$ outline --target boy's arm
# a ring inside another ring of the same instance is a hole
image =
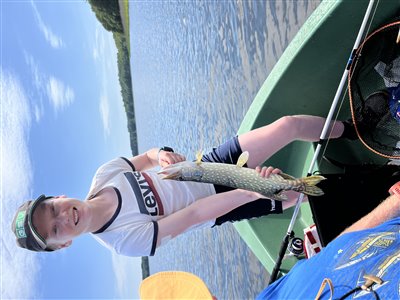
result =
[[[368,214],[342,232],[340,235],[350,232],[355,231],[372,228],[381,224],[389,220],[400,216],[400,200],[399,196],[391,195],[385,200],[381,203],[372,211]]]
[[[130,160],[134,166],[136,171],[142,171],[153,168],[160,165],[162,167],[175,163],[183,161],[186,159],[182,154],[177,153],[165,151],[158,148],[152,148],[146,152],[130,158]]]
[[[263,197],[263,196],[257,193],[238,189],[231,191],[217,194],[200,199],[185,208],[170,215],[162,219],[158,220],[158,229],[157,246],[162,244],[163,240],[167,241],[170,239],[175,237],[194,225],[215,219],[220,216],[242,205]]]

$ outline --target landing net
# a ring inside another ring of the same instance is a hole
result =
[[[384,157],[391,159],[400,159],[400,31],[400,21],[396,21],[382,27],[370,34],[363,42],[355,53],[355,60],[350,69],[348,82],[350,102],[352,118],[357,134],[363,144],[372,151]]]

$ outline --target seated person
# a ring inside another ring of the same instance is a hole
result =
[[[348,228],[335,239],[328,244],[320,253],[309,259],[298,262],[289,273],[276,281],[261,292],[257,299],[315,299],[325,278],[332,283],[333,295],[334,299],[345,299],[346,294],[353,294],[348,299],[399,299],[400,295],[400,190],[400,181],[391,190],[396,191],[371,212]],[[370,288],[379,298],[373,296],[369,290],[360,287],[368,282],[364,277],[370,278],[383,283],[376,283]],[[330,299],[330,293],[328,288],[321,292],[321,299]]]

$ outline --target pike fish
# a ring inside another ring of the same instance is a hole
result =
[[[230,164],[201,162],[202,153],[198,153],[196,162],[187,161],[181,162],[165,167],[157,173],[163,175],[162,179],[168,179],[182,181],[191,181],[215,184],[220,185],[257,192],[270,199],[282,201],[287,200],[287,197],[281,192],[289,190],[293,190],[307,195],[320,196],[324,194],[322,190],[315,185],[327,178],[317,175],[300,178],[296,178],[284,173],[276,174],[272,174],[268,177],[263,177],[254,169],[243,167],[249,158],[249,154],[246,150],[240,156],[236,165]]]

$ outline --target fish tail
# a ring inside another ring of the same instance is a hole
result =
[[[318,175],[315,175],[306,177],[300,179],[304,184],[304,191],[301,191],[305,194],[313,196],[319,196],[324,195],[324,192],[318,187],[314,185],[318,184],[321,181],[326,179],[325,177]]]

